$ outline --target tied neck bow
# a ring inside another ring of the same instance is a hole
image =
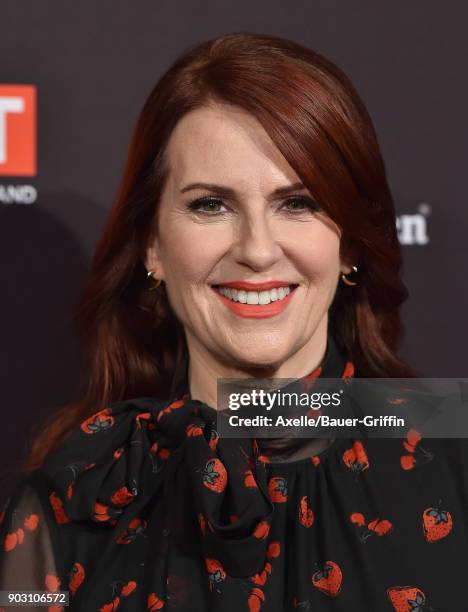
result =
[[[116,402],[86,419],[73,431],[58,450],[46,458],[43,469],[52,491],[49,499],[58,523],[82,522],[115,529],[117,541],[128,536],[128,529],[139,522],[138,517],[151,502],[165,495],[165,485],[175,481],[178,467],[186,469],[199,525],[205,560],[217,560],[228,574],[234,577],[249,577],[262,571],[265,565],[269,533],[273,522],[274,504],[270,496],[266,465],[268,458],[260,455],[256,439],[220,437],[215,428],[217,411],[204,403],[189,397],[186,375],[174,401],[146,397]],[[353,363],[345,360],[333,338],[329,335],[326,355],[321,365],[299,380],[304,390],[310,389],[318,378],[339,376],[345,379],[354,377]]]
[[[114,403],[83,421],[58,451],[47,457],[43,469],[52,487],[50,499],[57,523],[88,522],[117,529],[118,534],[125,534],[129,524],[158,493],[162,495],[165,479],[171,478],[181,461],[185,459],[200,527],[205,558],[217,558],[229,574],[249,576],[261,571],[265,561],[268,534],[272,523],[274,506],[268,495],[267,476],[264,463],[257,461],[258,449],[255,440],[220,438],[215,429],[216,410],[186,395],[170,403],[152,398],[141,398]]]

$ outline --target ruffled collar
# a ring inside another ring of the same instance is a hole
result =
[[[235,439],[220,437],[215,428],[216,410],[200,401],[191,399],[188,392],[188,360],[175,380],[168,399],[142,397],[113,403],[83,421],[66,439],[60,448],[46,458],[42,469],[51,487],[50,501],[57,523],[89,523],[115,529],[117,538],[123,537],[131,521],[159,496],[163,495],[165,485],[174,481],[174,473],[183,461],[188,472],[202,538],[205,559],[216,559],[231,576],[251,576],[264,568],[268,538],[274,512],[265,463],[258,460],[258,448],[255,439]],[[354,365],[342,356],[333,338],[329,336],[325,358],[320,365],[300,380],[308,385],[319,376],[330,378],[353,377]]]

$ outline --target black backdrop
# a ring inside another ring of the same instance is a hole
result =
[[[6,497],[15,478],[15,462],[24,456],[26,445],[40,423],[55,407],[70,400],[87,373],[70,317],[89,265],[91,254],[114,197],[136,116],[155,81],[182,50],[195,43],[227,32],[246,31],[278,34],[314,48],[334,61],[350,76],[367,105],[377,129],[397,207],[397,219],[410,297],[403,310],[407,330],[402,355],[428,377],[466,376],[465,354],[468,295],[465,283],[468,248],[465,238],[468,217],[466,195],[468,85],[467,76],[468,39],[465,26],[468,15],[467,4],[461,1],[413,0],[409,3],[381,1],[296,0],[290,4],[281,0],[234,1],[128,0],[0,0],[0,108],[6,85],[33,85],[37,94],[37,171],[27,175],[6,171],[0,157],[1,343],[1,460],[5,477],[0,488],[0,499]],[[35,148],[32,138],[23,146]]]

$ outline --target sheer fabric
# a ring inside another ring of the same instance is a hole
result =
[[[212,426],[213,408],[176,393],[169,401],[143,397],[113,404],[83,422],[58,452],[49,457],[44,467],[25,482],[7,507],[2,525],[0,589],[70,590],[70,610],[89,612],[176,610],[182,612],[253,612],[324,611],[414,612],[467,610],[466,565],[468,546],[468,440],[423,439],[413,431],[404,439],[336,439],[320,452],[314,452],[314,440],[287,461],[259,455],[249,441],[217,438]],[[330,343],[324,363],[310,376],[350,374],[349,364],[336,353],[336,346]]]
[[[46,515],[39,495],[31,484],[26,481],[21,484],[7,502],[7,506],[1,515],[0,536],[2,547],[0,554],[0,590],[15,591],[37,590],[42,591],[55,591],[58,587],[58,578],[54,552],[48,523],[49,519]],[[30,611],[37,611],[37,606],[26,606],[19,609]],[[17,607],[6,606],[3,610],[18,610]]]

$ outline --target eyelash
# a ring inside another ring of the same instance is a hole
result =
[[[221,199],[216,197],[209,196],[205,197],[199,198],[187,204],[189,209],[198,212],[207,216],[220,216],[224,214],[223,212],[212,213],[200,210],[200,207],[208,203],[222,203]],[[287,204],[298,201],[304,203],[313,212],[317,212],[320,208],[318,204],[312,199],[306,196],[291,196],[285,200],[283,204]],[[301,209],[296,212],[290,211],[292,215],[297,215],[306,212]]]

